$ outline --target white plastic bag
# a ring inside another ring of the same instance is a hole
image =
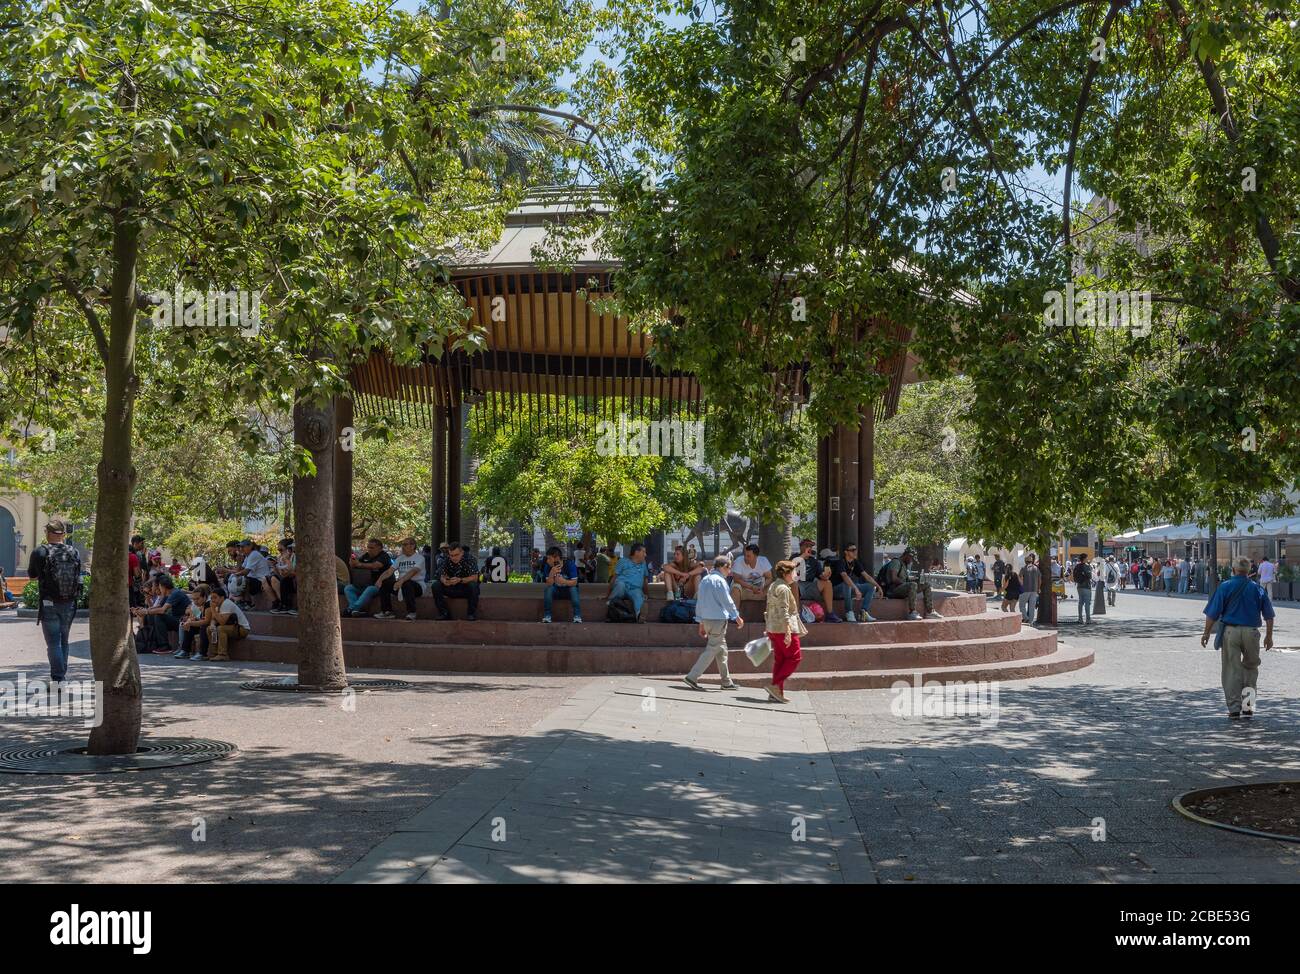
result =
[[[765,635],[759,638],[749,641],[744,648],[744,652],[754,666],[761,666],[766,661],[772,651],[771,640]]]

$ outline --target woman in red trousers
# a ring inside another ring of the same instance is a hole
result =
[[[793,561],[783,560],[773,568],[773,582],[769,590],[766,607],[765,629],[773,649],[773,669],[772,684],[765,688],[770,699],[779,703],[788,703],[784,693],[784,683],[796,670],[801,660],[799,636],[807,631],[800,617],[800,604],[791,583],[797,568]]]

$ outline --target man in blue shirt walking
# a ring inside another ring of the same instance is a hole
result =
[[[729,622],[734,622],[738,627],[744,625],[732,597],[730,584],[731,560],[727,555],[719,555],[714,560],[714,569],[700,580],[696,595],[696,615],[701,636],[707,637],[706,647],[684,680],[692,689],[703,690],[698,681],[712,660],[716,659],[723,689],[732,690],[740,688],[732,681],[729,672],[726,639],[726,630]]]
[[[1260,635],[1258,631],[1262,617],[1266,624],[1264,646],[1267,651],[1272,649],[1275,612],[1267,591],[1250,579],[1251,565],[1249,558],[1240,557],[1234,561],[1234,577],[1218,587],[1204,611],[1206,619],[1201,645],[1206,646],[1215,623],[1222,620],[1224,626],[1221,651],[1222,661],[1222,681],[1229,719],[1251,718],[1255,709],[1257,676],[1260,663]]]

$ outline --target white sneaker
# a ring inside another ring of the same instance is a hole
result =
[[[552,617],[548,614],[543,616],[541,622],[548,624],[552,622]]]
[[[864,614],[863,622],[875,622],[880,621],[875,617],[868,613]]]
[[[853,612],[847,612],[844,617],[844,621],[849,623],[853,623],[858,622]]]
[[[417,614],[414,612],[408,612],[405,617],[408,621],[413,621],[417,619]]]
[[[923,618],[919,612],[913,611],[907,615],[906,620],[920,620]]]
[[[936,611],[933,610],[926,614],[926,618],[933,619],[941,619],[944,617]]]
[[[390,612],[381,612],[374,615],[374,619],[391,619],[395,618],[394,613]]]
[[[576,624],[581,624],[583,621],[580,615],[575,615],[572,621]]]

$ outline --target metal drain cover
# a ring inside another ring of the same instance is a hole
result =
[[[280,692],[340,694],[349,691],[365,691],[409,688],[411,684],[405,681],[385,679],[373,680],[351,680],[345,689],[329,689],[316,686],[299,684],[292,676],[277,679],[246,682],[240,685],[240,689],[249,690]]]
[[[0,747],[0,773],[37,774],[99,774],[184,766],[206,762],[234,754],[239,749],[232,743],[207,739],[175,738],[154,738],[142,740],[135,754],[102,756],[86,754],[84,741],[66,740],[40,746]]]

